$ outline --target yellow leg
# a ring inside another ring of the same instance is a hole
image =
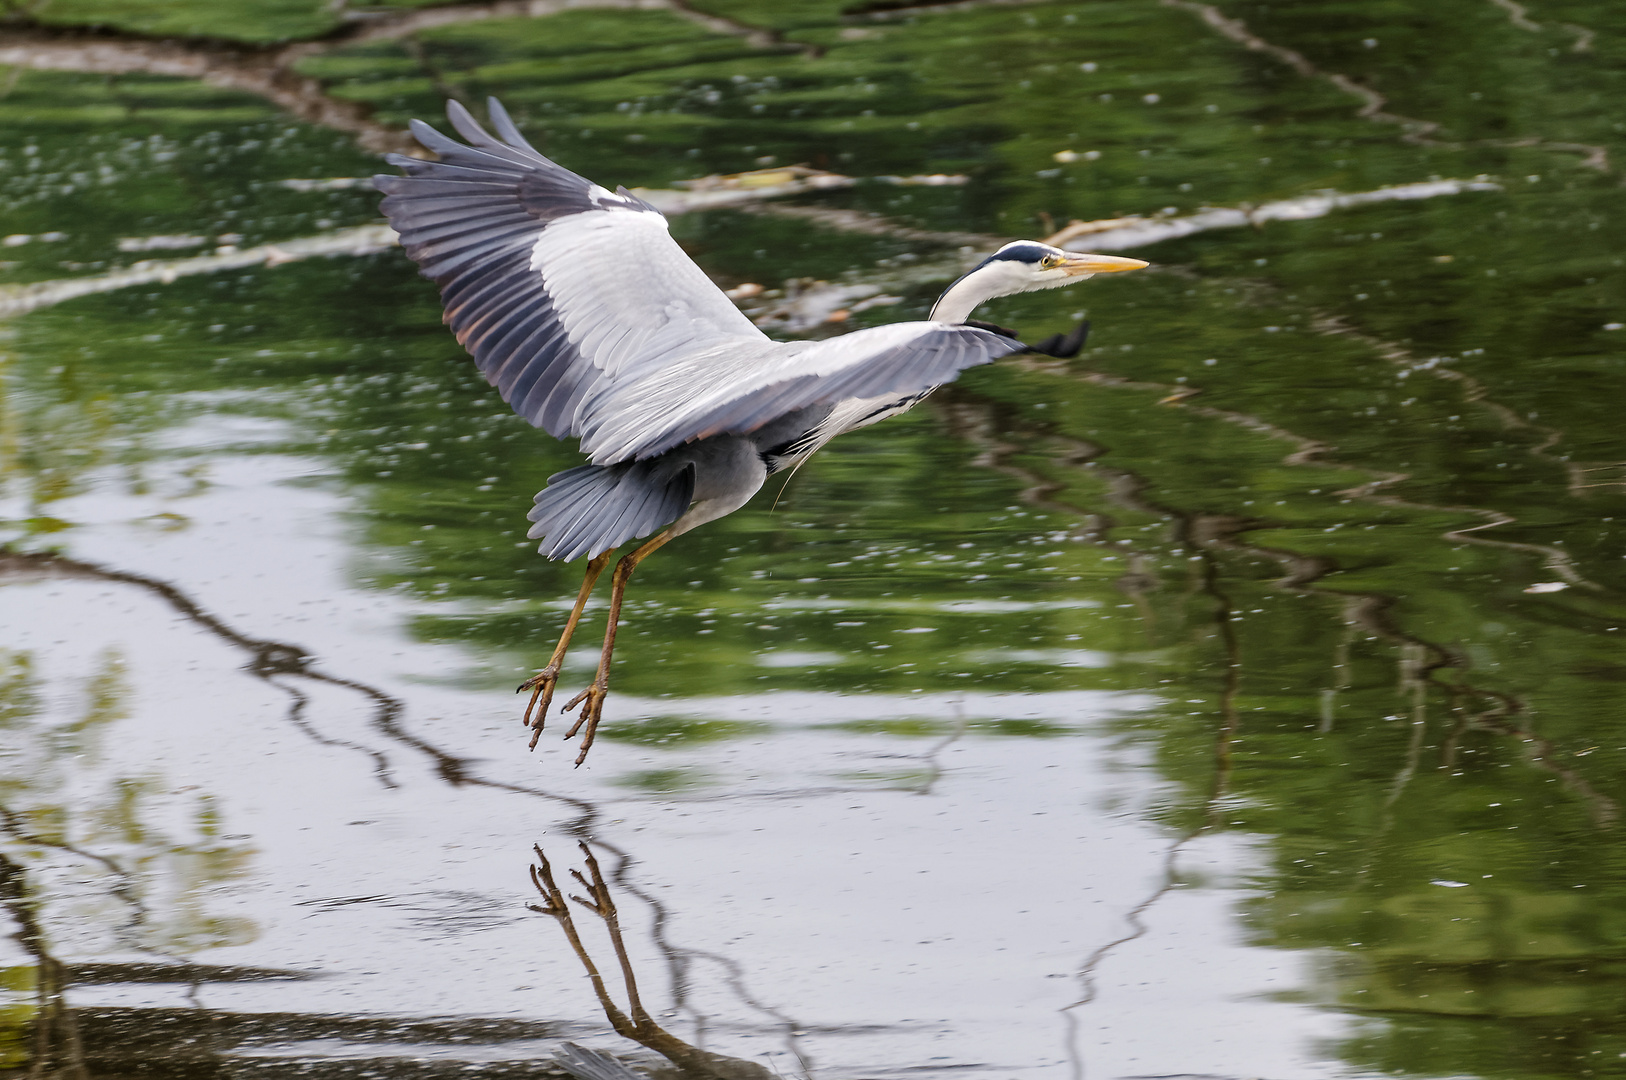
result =
[[[601,717],[603,701],[607,695],[607,682],[622,605],[628,580],[640,562],[673,538],[672,530],[666,529],[621,559],[612,575],[612,589],[605,640],[596,677],[591,685],[564,705],[561,711],[566,712],[585,702],[578,719],[563,738],[570,739],[585,727],[579,754],[574,763],[578,766],[583,763],[593,743]]]
[[[532,691],[523,719],[524,726],[533,728],[529,746],[533,751],[543,729],[546,714],[554,694],[563,659],[576,627],[598,578],[611,559],[613,551],[605,551],[588,562],[580,592],[561,636],[548,664],[530,679],[520,685],[517,692]]]

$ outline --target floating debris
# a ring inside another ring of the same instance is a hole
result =
[[[1072,223],[1056,235],[1070,239],[1090,234],[1090,249],[1099,252],[1122,250],[1219,229],[1255,226],[1271,221],[1293,221],[1319,218],[1333,211],[1378,202],[1424,199],[1468,192],[1503,190],[1500,185],[1486,180],[1465,181],[1448,179],[1385,187],[1370,191],[1345,194],[1330,191],[1248,207],[1209,209],[1181,217],[1115,218],[1102,221]],[[1068,244],[1051,239],[1050,243],[1064,247]]]
[[[301,192],[314,192],[359,189],[370,189],[374,186],[371,177],[337,177],[317,179],[285,179],[277,182],[278,186]]]
[[[15,247],[37,241],[49,243],[62,241],[67,238],[67,233],[58,231],[39,234],[13,234],[0,238],[0,247]]]
[[[714,174],[690,180],[674,182],[673,187],[683,191],[696,192],[770,188],[799,183],[815,189],[825,187],[845,187],[855,182],[852,177],[800,165],[760,169],[730,174]]]
[[[172,282],[181,277],[261,265],[274,265],[317,256],[358,255],[370,254],[398,244],[395,231],[384,225],[367,225],[304,238],[297,238],[241,250],[227,243],[210,254],[171,260],[143,260],[130,266],[100,274],[20,285],[0,286],[0,318],[15,316],[82,296],[112,291],[134,285]]]
[[[891,184],[897,186],[961,186],[969,183],[969,177],[961,174],[921,174],[923,175],[901,176],[886,175],[873,178],[876,182]]]
[[[955,174],[893,175],[859,178],[800,165],[794,165],[739,173],[714,175],[674,183],[673,189],[632,188],[634,194],[668,215],[732,206],[755,201],[820,191],[846,189],[863,182],[873,182],[899,186],[960,186],[969,182],[969,177]]]
[[[886,294],[877,284],[853,282],[834,283],[812,279],[791,279],[781,295],[767,294],[778,301],[763,307],[744,309],[760,328],[794,333],[805,332],[821,326],[845,323],[854,315],[873,308],[901,303],[902,297]]]
[[[177,250],[200,247],[211,242],[207,237],[192,235],[159,235],[155,236],[122,238],[117,241],[118,251],[127,253],[157,250]]]

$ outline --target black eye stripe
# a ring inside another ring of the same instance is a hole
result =
[[[1025,244],[1015,244],[989,257],[988,262],[1001,261],[1017,261],[1035,263],[1054,253],[1045,246],[1035,243]]]

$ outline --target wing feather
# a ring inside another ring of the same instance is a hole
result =
[[[547,160],[525,141],[501,105],[491,102],[491,118],[500,139],[489,134],[458,102],[448,103],[448,117],[462,142],[415,120],[413,134],[441,158],[433,162],[399,156],[390,158],[406,175],[376,177],[375,184],[386,196],[382,204],[407,253],[441,289],[446,321],[488,378],[521,415],[559,437],[579,435],[584,409],[609,384],[630,382],[721,338],[743,338],[762,345],[767,340],[673,242],[658,211],[624,190],[613,193]]]
[[[770,343],[762,351],[698,357],[693,365],[705,373],[700,379],[681,361],[637,384],[638,394],[614,386],[593,405],[583,424],[582,450],[599,462],[652,457],[689,441],[721,434],[750,432],[794,410],[846,400],[911,396],[953,380],[963,370],[1024,350],[1022,343],[972,326],[941,323],[900,323],[871,329],[820,342]],[[662,393],[667,386],[690,387],[688,394]]]
[[[1019,342],[959,323],[911,323],[875,328],[820,342],[772,343],[737,309],[671,239],[661,214],[622,188],[613,193],[549,161],[524,140],[506,112],[492,100],[493,137],[456,101],[446,111],[462,142],[414,120],[413,132],[440,161],[391,156],[406,175],[375,177],[387,213],[408,254],[441,289],[446,321],[484,374],[518,413],[555,436],[581,436],[581,448],[598,465],[643,460],[694,440],[721,434],[751,432],[796,410],[854,400],[906,398],[953,379],[962,370],[1023,349]],[[598,524],[614,530],[669,508],[664,487],[616,501],[627,521],[601,515]]]

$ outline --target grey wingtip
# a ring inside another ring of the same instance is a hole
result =
[[[447,102],[447,116],[455,130],[469,143],[476,146],[487,145],[495,141],[463,104],[450,97]]]

